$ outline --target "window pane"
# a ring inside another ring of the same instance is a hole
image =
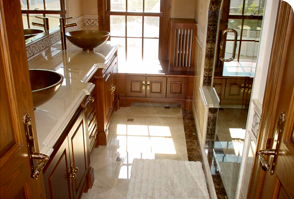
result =
[[[232,57],[233,50],[234,44],[234,42],[232,41],[227,41],[226,43],[225,58],[226,59],[228,59]],[[238,56],[239,48],[239,41],[237,41],[237,45],[235,53],[236,53],[235,55],[235,59],[233,60],[237,60]]]
[[[44,10],[44,7],[43,0],[29,0],[29,4],[30,10]]]
[[[159,38],[159,17],[144,17],[144,37],[154,37]]]
[[[242,40],[259,40],[260,36],[261,26],[262,21],[260,20],[244,20],[243,31]]]
[[[143,0],[128,0],[128,12],[143,12]]]
[[[24,29],[28,29],[28,22],[27,15],[25,14],[22,15],[23,27]]]
[[[123,16],[110,16],[110,31],[112,36],[125,36],[125,17]]]
[[[118,54],[118,59],[123,61],[123,63],[126,57],[125,56],[125,38],[117,38],[111,37],[111,42],[112,42],[119,45]]]
[[[28,9],[27,6],[27,1],[26,0],[22,0],[20,1],[21,5],[21,10],[27,10]]]
[[[110,10],[113,11],[126,11],[126,0],[111,0],[110,3],[110,8],[111,6]]]
[[[239,61],[242,62],[251,62],[255,60],[256,60],[257,53],[258,47],[259,42],[247,42],[243,41],[241,46],[240,57]]]
[[[145,0],[145,12],[160,12],[160,0]]]
[[[242,15],[243,1],[245,0],[231,0],[230,3],[230,13],[228,14],[233,15]]]
[[[61,10],[60,4],[60,0],[46,0],[46,10]]]
[[[159,39],[144,39],[144,60],[158,59],[158,53],[159,43]]]
[[[59,21],[60,15],[47,14],[46,17],[48,17],[49,21],[49,28],[50,30],[55,28],[59,27],[59,23],[60,23]]]
[[[241,32],[242,20],[240,19],[229,19],[228,22],[228,28],[231,28],[237,31],[238,35],[238,37],[236,38],[240,39]],[[228,34],[227,39],[234,39],[234,34]]]
[[[32,23],[33,22],[41,24],[43,24],[43,19],[36,18],[35,16],[43,17],[43,15],[41,14],[29,14],[30,23],[30,27],[33,29],[37,29],[44,30],[44,27],[37,26],[33,26]]]
[[[263,15],[264,9],[265,0],[258,0],[260,1],[252,0],[246,0],[245,4],[244,15]]]
[[[140,16],[128,16],[127,19],[127,37],[142,37],[142,17]]]
[[[142,39],[136,39],[130,38],[128,39],[127,40],[127,56],[128,62],[131,61],[141,61],[142,59]]]

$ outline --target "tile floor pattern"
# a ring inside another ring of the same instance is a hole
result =
[[[95,181],[92,189],[82,195],[82,199],[123,199],[127,197],[129,183],[133,158],[189,160],[192,160],[201,159],[200,153],[193,144],[197,138],[196,132],[194,126],[194,130],[190,130],[192,139],[188,138],[186,143],[183,121],[182,109],[178,108],[174,108],[166,109],[162,107],[149,107],[135,106],[133,107],[121,108],[116,112],[114,112],[109,129],[109,142],[108,146],[100,146],[92,151],[91,156],[91,165],[94,169],[95,177]],[[190,127],[185,126],[185,130],[191,129],[191,124]],[[187,155],[187,146],[190,146],[188,151]],[[135,119],[129,122],[128,119]],[[190,122],[184,122],[187,124]],[[194,154],[194,148],[196,152]]]

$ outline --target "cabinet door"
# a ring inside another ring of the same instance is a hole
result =
[[[73,194],[72,191],[71,180],[69,176],[70,162],[70,156],[68,144],[68,140],[66,139],[57,151],[51,161],[47,163],[48,167],[44,171],[44,181],[47,198],[48,199],[68,199],[72,198]]]
[[[175,98],[182,99],[186,98],[187,80],[187,78],[168,78],[167,83],[167,98]]]
[[[129,97],[145,97],[146,94],[145,93],[146,86],[145,85],[146,81],[144,76],[126,76],[126,96]]]
[[[105,107],[105,114],[106,124],[111,114],[113,107],[113,90],[112,92],[113,86],[113,76],[111,70],[107,75],[106,73],[106,77],[104,81],[104,89]]]
[[[166,78],[164,77],[147,77],[146,80],[147,80],[146,85],[147,85],[146,92],[146,97],[155,98],[165,98],[166,96]]]
[[[235,105],[242,105],[243,98],[244,96],[244,92],[245,80],[243,79],[227,79],[226,84],[225,90],[225,94],[224,99],[226,100],[226,104]],[[224,102],[223,100],[222,103]]]
[[[89,166],[88,163],[89,154],[88,153],[88,142],[87,135],[85,118],[84,111],[82,111],[79,115],[74,124],[69,132],[68,137],[69,141],[71,165],[71,168],[70,168],[73,172],[70,173],[75,173],[75,177],[71,178],[73,179],[73,183],[72,185],[73,187],[74,199],[80,198],[79,197],[83,190],[85,181]]]

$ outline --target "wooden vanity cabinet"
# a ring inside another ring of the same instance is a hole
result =
[[[96,146],[101,145],[105,146],[107,144],[108,128],[111,117],[113,112],[117,107],[117,98],[118,100],[117,93],[117,65],[118,61],[116,53],[112,59],[108,67],[104,68],[99,68],[95,75],[95,80],[94,82],[96,86],[95,88],[97,95],[96,105],[97,109],[97,117],[98,133],[97,142]]]
[[[84,101],[81,106],[84,108],[85,112],[86,122],[88,130],[89,147],[89,151],[91,152],[95,146],[97,141],[98,132],[97,111],[96,103],[97,97],[95,88],[91,93]]]
[[[166,96],[166,77],[154,77],[134,76],[127,76],[126,79],[126,92],[128,97],[138,97],[157,98],[165,98]]]
[[[213,86],[215,89],[217,93],[220,100],[220,105],[223,107],[234,107],[247,108],[249,104],[251,93],[252,88],[253,78],[245,77],[215,77],[214,79]]]
[[[50,158],[49,162],[44,169],[44,181],[47,199],[55,199],[59,198],[66,199],[76,199],[80,198],[84,190],[87,189],[87,182],[86,178],[89,170],[89,159],[88,140],[87,125],[85,117],[85,113],[83,109],[79,109],[68,126],[66,128],[64,132],[54,147],[54,151]]]
[[[130,106],[134,102],[142,102],[179,104],[184,109],[191,109],[193,94],[193,77],[162,76],[140,75],[131,75],[119,74],[119,97],[121,106]]]

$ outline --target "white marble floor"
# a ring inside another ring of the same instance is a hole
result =
[[[149,159],[164,159],[187,160],[187,150],[183,125],[182,112],[180,108],[174,108],[166,109],[163,107],[153,107],[135,106],[133,107],[121,108],[116,112],[114,112],[109,129],[109,142],[108,146],[100,146],[92,151],[91,156],[91,165],[94,169],[95,175],[95,181],[92,189],[82,195],[82,199],[123,199],[127,197],[128,188],[131,174],[132,162],[134,158]]]

